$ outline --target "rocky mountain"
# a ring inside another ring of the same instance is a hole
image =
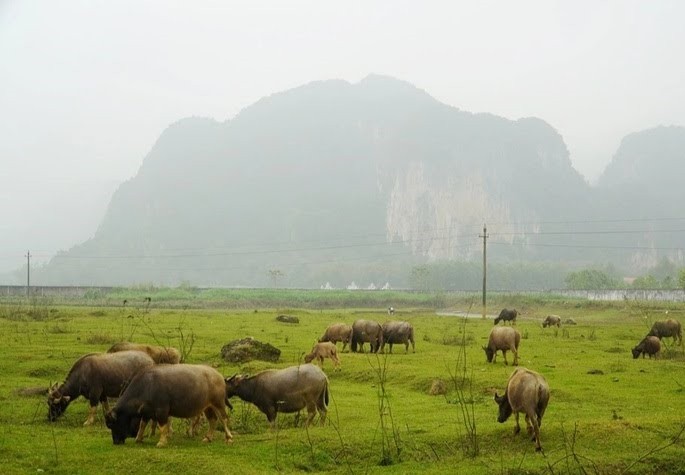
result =
[[[144,282],[175,284],[186,281],[199,285],[270,285],[311,286],[328,281],[340,286],[360,275],[370,282],[399,282],[413,264],[442,259],[471,260],[481,255],[480,230],[488,222],[495,258],[591,260],[593,252],[544,246],[547,231],[613,211],[636,176],[652,183],[640,167],[644,165],[639,149],[649,150],[650,137],[627,138],[600,182],[600,191],[592,189],[573,168],[563,138],[544,120],[527,118],[514,121],[488,114],[474,114],[440,103],[422,90],[393,78],[372,75],[355,84],[337,80],[316,82],[263,98],[226,123],[204,118],[188,118],[169,126],[146,156],[137,175],[117,188],[95,237],[55,257],[39,274],[44,283],[105,284]],[[683,150],[679,132],[671,139],[667,162]]]

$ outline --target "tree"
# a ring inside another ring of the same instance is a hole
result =
[[[576,272],[572,272],[567,275],[565,282],[568,289],[575,290],[597,290],[614,289],[620,287],[620,283],[619,280],[602,271],[594,269],[586,269]]]
[[[417,267],[412,268],[410,276],[410,284],[412,288],[417,290],[428,291],[428,282],[430,274],[430,267],[426,265],[416,266]]]
[[[632,287],[636,289],[659,289],[661,286],[659,281],[652,275],[648,274],[649,275],[637,277],[632,284]]]
[[[279,287],[280,282],[285,275],[280,269],[271,269],[268,271],[271,281],[272,279],[272,286],[275,287]]]
[[[685,289],[685,268],[681,268],[678,275],[678,285],[680,288]]]

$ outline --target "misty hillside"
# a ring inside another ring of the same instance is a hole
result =
[[[595,190],[573,169],[563,138],[545,121],[531,117],[514,121],[488,114],[472,114],[441,103],[408,83],[382,76],[370,76],[356,84],[337,80],[316,82],[263,98],[226,123],[198,117],[181,120],[164,131],[144,160],[137,176],[119,186],[94,237],[55,257],[39,274],[42,283],[101,284],[144,283],[261,286],[265,285],[316,286],[328,281],[339,287],[363,276],[364,282],[406,283],[408,270],[413,264],[444,259],[471,260],[480,256],[482,243],[477,235],[488,222],[493,259],[569,260],[583,265],[605,256],[601,249],[565,248],[563,243],[545,245],[545,231],[569,230],[569,223],[625,213],[625,202],[635,197],[635,184],[640,184],[640,212],[663,209],[649,200],[664,195],[659,167],[675,167],[685,136],[680,128],[658,129],[627,137]],[[649,152],[665,140],[667,144],[659,158]],[[667,192],[670,200],[683,192],[674,189]],[[574,242],[587,243],[589,238],[579,237]]]

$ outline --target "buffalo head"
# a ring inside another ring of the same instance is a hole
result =
[[[112,438],[114,445],[120,445],[125,443],[126,438],[136,436],[140,427],[141,417],[137,415],[132,417],[127,414],[118,414],[114,411],[109,411],[105,416],[105,422],[107,427],[111,430]]]
[[[250,376],[243,374],[237,374],[230,377],[224,379],[226,387],[226,400],[236,395],[239,388],[244,380]]]
[[[499,408],[498,422],[503,423],[510,417],[513,411],[508,399],[506,391],[503,396],[499,396],[495,392],[494,401],[498,404]]]
[[[64,413],[71,400],[71,397],[67,395],[63,395],[55,383],[48,391],[48,397],[47,401],[48,407],[48,420],[53,422]]]
[[[487,362],[492,363],[494,355],[495,355],[495,351],[494,351],[489,347],[483,346],[482,348],[485,352],[487,360]]]

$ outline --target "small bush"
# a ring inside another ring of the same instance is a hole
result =
[[[90,334],[86,339],[87,344],[105,344],[110,345],[118,341],[112,335],[103,333],[98,333],[94,334]]]

